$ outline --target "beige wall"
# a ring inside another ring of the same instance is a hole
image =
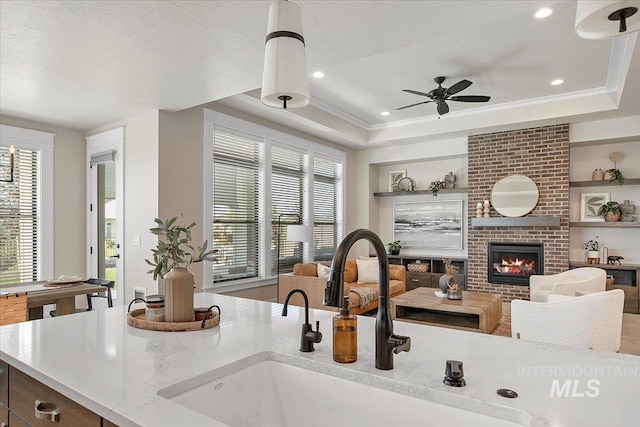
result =
[[[157,237],[151,234],[149,229],[154,226],[153,219],[158,217],[159,170],[159,110],[155,110],[115,123],[110,124],[90,131],[87,135],[92,135],[122,126],[125,128],[124,145],[124,242],[120,242],[124,255],[124,298],[119,301],[124,304],[128,303],[133,297],[133,286],[145,287],[148,295],[157,293],[157,283],[147,271],[151,268],[145,263],[145,258],[151,258],[151,249],[157,245]],[[133,246],[133,236],[141,236],[141,246]]]
[[[30,120],[23,119],[2,115],[0,119],[1,124],[34,130],[55,133],[54,162],[54,254],[45,254],[45,256],[54,256],[54,277],[58,277],[63,274],[72,275],[86,275],[86,254],[87,250],[86,239],[86,154],[84,133],[77,130]]]
[[[159,184],[160,192],[158,202],[158,210],[160,218],[165,219],[174,217],[182,214],[187,225],[195,221],[197,224],[192,231],[193,246],[201,246],[204,240],[204,215],[203,194],[204,176],[203,115],[202,108],[192,108],[175,113],[160,111],[159,153]],[[194,275],[197,289],[203,289],[204,262],[190,265],[189,269]]]

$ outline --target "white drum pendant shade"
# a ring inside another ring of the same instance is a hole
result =
[[[292,108],[303,107],[309,104],[309,86],[307,78],[304,39],[302,33],[302,25],[300,9],[297,4],[287,1],[277,1],[270,6],[264,64],[261,99],[264,104],[277,108]]]
[[[640,30],[640,12],[636,10],[640,7],[640,1],[602,0],[579,0],[577,3],[575,29],[576,33],[581,37],[587,39],[598,40],[605,39],[634,32]],[[621,31],[621,15],[624,15],[624,23],[626,26],[626,31]]]

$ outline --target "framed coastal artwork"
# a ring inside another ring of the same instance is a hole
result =
[[[433,201],[409,203],[394,203],[394,240],[399,240],[404,248],[453,249],[463,249],[463,200],[444,200],[442,201]]]
[[[406,173],[406,169],[402,169],[404,170],[393,170],[389,172],[389,186],[388,191],[391,192],[395,191],[399,191],[398,187],[399,183],[402,178],[406,177],[407,171]]]
[[[604,222],[604,217],[597,214],[600,207],[610,201],[610,193],[606,192],[602,192],[600,193],[581,193],[580,204],[580,222]]]

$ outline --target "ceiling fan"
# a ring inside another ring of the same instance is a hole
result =
[[[400,110],[427,103],[434,102],[437,104],[437,111],[439,115],[443,115],[449,113],[449,107],[446,101],[471,102],[486,102],[490,100],[489,96],[472,95],[452,96],[469,87],[473,82],[466,80],[462,80],[447,88],[442,87],[442,83],[445,81],[445,77],[436,77],[434,80],[439,86],[427,93],[408,89],[402,89],[406,92],[430,98],[430,100],[412,104],[395,109]]]

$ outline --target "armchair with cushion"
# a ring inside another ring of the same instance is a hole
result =
[[[344,285],[345,295],[349,296],[351,314],[359,314],[378,308],[379,286],[377,282],[377,261],[362,259],[351,259],[346,261],[344,275]],[[292,273],[279,275],[278,302],[283,302],[289,292],[293,289],[298,288],[304,290],[308,297],[310,308],[322,309],[335,311],[339,308],[326,306],[322,304],[327,281],[328,266],[321,263],[313,264],[296,264]],[[405,267],[401,265],[389,265],[390,289],[390,297],[394,297],[405,292],[406,286],[406,276]],[[304,306],[303,300],[300,294],[296,294],[291,297],[289,304]],[[359,272],[358,263],[361,267]]]
[[[617,352],[620,348],[622,324],[624,297],[624,291],[615,288],[615,290],[593,293],[574,297],[554,294],[550,295],[548,302],[534,302],[514,299],[511,303],[511,321],[512,337],[520,339],[593,350]]]
[[[536,302],[546,302],[550,294],[555,294],[574,296],[578,292],[582,294],[605,291],[606,287],[606,271],[599,268],[585,267],[565,271],[554,275],[533,275],[529,277],[530,285],[530,300]]]

